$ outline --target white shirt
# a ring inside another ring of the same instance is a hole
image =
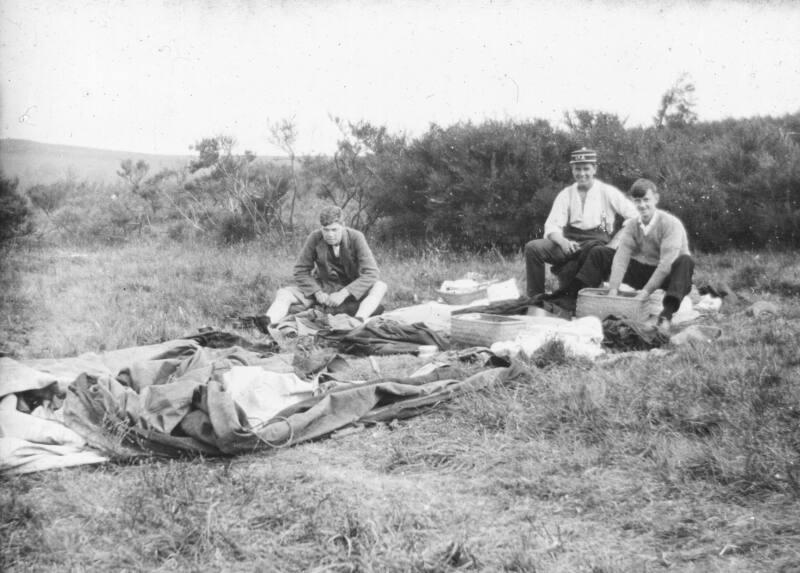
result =
[[[638,222],[639,226],[646,237],[653,228],[654,228],[656,219],[658,216],[658,211],[655,211],[653,216],[650,220],[648,224],[644,224],[640,216]]]
[[[564,188],[556,197],[544,227],[544,237],[548,237],[552,232],[561,232],[568,225],[585,230],[593,229],[605,225],[606,229],[609,234],[613,231],[613,226],[616,214],[620,214],[623,218],[628,219],[638,217],[638,212],[632,202],[618,189],[595,178],[592,186],[586,193],[585,202],[582,202],[576,183]]]

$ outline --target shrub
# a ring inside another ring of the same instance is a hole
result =
[[[421,242],[444,240],[448,246],[476,250],[495,246],[504,251],[513,251],[540,234],[556,193],[572,180],[567,159],[570,151],[582,145],[600,150],[599,177],[625,191],[639,176],[655,180],[662,193],[662,205],[683,220],[694,248],[713,252],[731,247],[796,246],[800,241],[800,147],[787,135],[800,124],[800,115],[704,123],[667,121],[660,127],[626,129],[622,120],[611,114],[580,109],[565,116],[566,130],[558,130],[545,121],[460,123],[447,127],[432,125],[426,133],[415,139],[390,134],[383,128],[363,123],[349,125],[334,158],[316,157],[303,163],[309,190],[344,207],[351,217],[350,224],[366,230],[374,229],[380,237]]]
[[[31,209],[26,199],[17,192],[19,182],[17,178],[8,178],[0,173],[0,242],[4,242],[33,232],[34,228]]]
[[[248,217],[244,217],[237,213],[227,213],[222,215],[217,234],[218,240],[223,244],[232,244],[250,241],[256,238],[257,233],[252,220]]]
[[[141,198],[129,193],[120,193],[119,187],[68,179],[47,185],[37,185],[30,188],[27,193],[32,203],[46,215],[49,225],[44,229],[60,240],[96,241],[107,242],[122,240],[132,233],[140,234],[144,231],[148,217],[149,208]]]
[[[49,215],[61,207],[64,203],[68,194],[68,186],[62,183],[54,183],[49,185],[39,184],[35,185],[27,190],[27,195],[34,206]]]

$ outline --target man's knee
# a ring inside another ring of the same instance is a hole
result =
[[[280,287],[276,292],[275,299],[288,302],[295,302],[297,298],[292,288],[290,287]]]
[[[378,296],[379,295],[382,297],[388,291],[388,286],[385,282],[378,280],[373,285],[368,292],[372,295]]]
[[[287,305],[287,307],[291,305],[298,304],[306,308],[312,305],[314,301],[313,298],[306,297],[298,287],[294,286],[280,287],[276,292],[275,299],[275,303]]]
[[[381,305],[381,301],[388,289],[388,285],[382,281],[376,281],[359,302],[359,306],[355,314],[356,318],[366,319],[376,313],[383,313],[383,308]]]
[[[291,286],[287,287],[282,287],[277,290],[274,298],[266,313],[266,315],[272,323],[280,321],[290,310],[293,304],[300,304],[304,309],[310,304],[310,300],[304,297],[297,287]]]
[[[597,245],[590,248],[587,254],[587,260],[596,265],[601,265],[613,259],[615,251],[611,248],[603,245]]]
[[[537,239],[527,242],[524,249],[525,258],[533,258],[537,260],[544,261],[545,257],[547,256],[549,241],[548,239]]]

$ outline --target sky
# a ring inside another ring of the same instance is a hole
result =
[[[332,118],[365,120],[414,137],[423,134],[433,122],[443,127],[461,121],[546,119],[557,125],[568,110],[587,109],[617,114],[629,126],[651,124],[663,93],[684,74],[695,86],[696,112],[701,120],[800,112],[800,2],[563,0],[452,1],[346,0],[249,1],[221,0],[0,0],[0,137],[146,153],[185,154],[201,138],[222,134],[236,137],[239,149],[270,155],[282,153],[270,140],[270,125],[289,119],[297,126],[297,154],[332,153],[340,133]]]

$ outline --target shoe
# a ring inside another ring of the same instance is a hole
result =
[[[552,316],[558,318],[563,318],[569,320],[574,316],[574,311],[568,309],[553,303],[549,301],[545,301],[542,308]]]
[[[540,300],[545,301],[555,301],[563,297],[566,293],[562,290],[558,289],[549,293],[543,293]]]
[[[552,299],[548,302],[558,306],[563,309],[574,313],[576,309],[576,304],[577,302],[575,298],[562,294],[562,295]]]
[[[273,325],[270,320],[269,316],[258,316],[254,318],[254,324],[257,329],[261,332],[267,334],[269,333],[269,328]]]

